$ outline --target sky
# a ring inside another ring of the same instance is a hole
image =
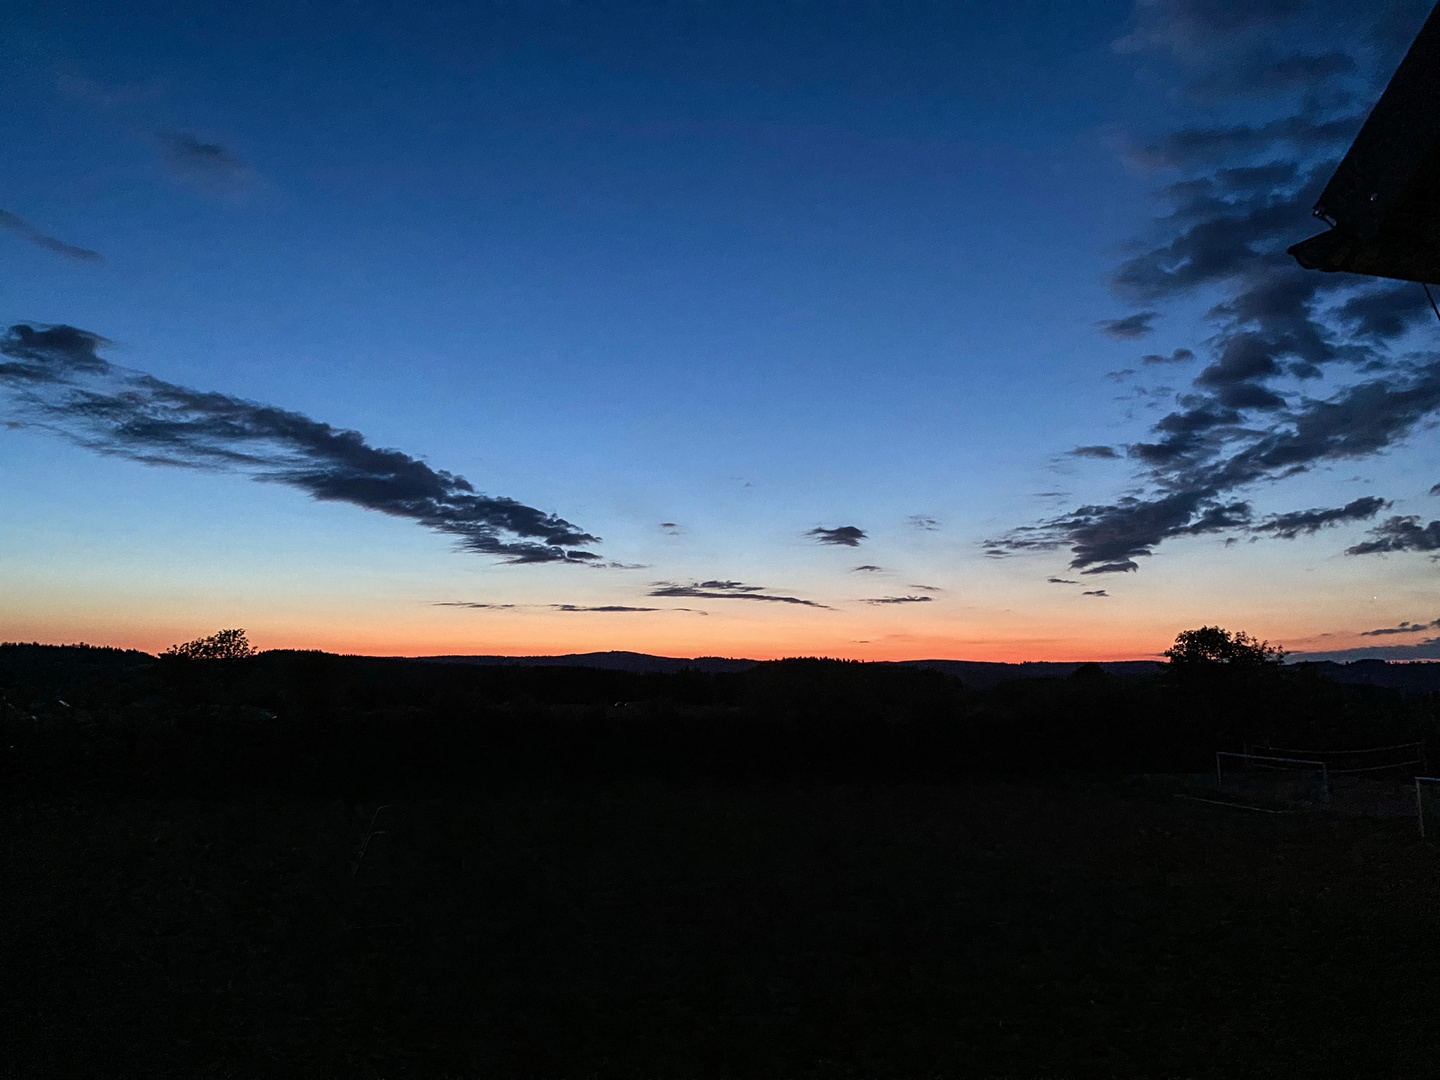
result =
[[[1301,271],[1283,249],[1323,229],[1309,209],[1430,10],[1427,3],[1174,0],[1135,2],[572,2],[148,4],[50,2],[0,11],[0,508],[0,640],[97,643],[155,650],[223,628],[243,626],[256,646],[394,655],[543,654],[619,649],[683,656],[1099,660],[1155,657],[1184,628],[1221,624],[1308,656],[1438,658],[1440,327],[1419,285]]]

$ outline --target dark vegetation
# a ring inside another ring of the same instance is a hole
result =
[[[1429,911],[1440,868],[1411,823],[1255,815],[1179,802],[1138,775],[1207,771],[1214,751],[1254,741],[1338,749],[1433,736],[1437,701],[1430,695],[1334,682],[1233,635],[1214,656],[1192,649],[1155,677],[1121,678],[1089,665],[1062,679],[1022,679],[979,692],[940,672],[890,665],[792,659],[734,672],[631,673],[577,668],[483,667],[295,652],[246,653],[242,636],[223,660],[182,648],[160,657],[89,647],[0,646],[4,802],[0,844],[8,885],[0,895],[0,1076],[1219,1076],[1325,1074],[1420,1075],[1440,1041],[1424,1005],[1440,988],[1427,957],[1440,945]]]
[[[1345,749],[1427,737],[1436,723],[1436,696],[1331,681],[1306,666],[1287,669],[1262,656],[1254,662],[1180,657],[1158,678],[1115,677],[1090,664],[1063,679],[1023,679],[975,693],[944,673],[895,665],[808,659],[777,661],[738,672],[634,673],[577,668],[486,667],[287,651],[251,655],[230,639],[221,639],[229,659],[204,659],[203,640],[159,656],[90,647],[0,646],[9,776],[42,784],[99,783],[117,790],[210,794],[235,786],[326,797],[380,798],[538,776],[572,779],[614,777],[951,781],[965,775],[1033,776],[1072,772],[1112,775],[1206,770],[1216,749],[1239,749],[1246,741]]]

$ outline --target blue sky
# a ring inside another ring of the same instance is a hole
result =
[[[713,4],[215,5],[49,4],[4,15],[1,208],[21,223],[0,234],[3,325],[71,326],[105,339],[96,355],[168,385],[261,403],[349,431],[603,539],[570,546],[600,558],[517,563],[455,545],[453,532],[365,501],[325,501],[210,458],[163,466],[15,398],[0,443],[0,583],[15,600],[0,617],[5,639],[100,640],[151,647],[240,623],[262,644],[389,652],[547,652],[598,647],[693,653],[1050,658],[1150,655],[1188,624],[1220,621],[1309,650],[1362,645],[1357,632],[1434,616],[1433,569],[1422,551],[1345,557],[1387,515],[1424,514],[1435,462],[1420,421],[1361,461],[1325,459],[1300,478],[1254,480],[1238,546],[1217,531],[1170,532],[1143,568],[1087,579],[1068,569],[1076,526],[1046,533],[1046,548],[986,541],[1147,488],[1134,457],[1067,457],[1073,447],[1139,444],[1203,366],[1218,331],[1204,315],[1231,278],[1144,297],[1115,292],[1113,277],[1159,228],[1154,192],[1174,176],[1137,160],[1136,147],[1198,124],[1258,124],[1341,82],[1362,104],[1396,47],[1358,48],[1356,65],[1262,94],[1196,90],[1195,57],[1224,74],[1210,32],[1231,17],[1225,4],[1012,4]],[[1275,3],[1240,30],[1322,58],[1352,29]],[[1390,507],[1285,541],[1252,531],[1269,514],[1351,504],[1376,488]],[[1104,334],[1097,321],[1156,309],[1144,340]],[[691,604],[656,592],[710,581],[743,583]],[[1397,6],[1391,38],[1409,40],[1426,9]],[[1411,321],[1383,344],[1395,356],[1423,331]],[[1185,347],[1198,354],[1190,366],[1138,363]],[[813,531],[849,526],[866,534],[853,548]],[[741,592],[811,601],[736,602]]]

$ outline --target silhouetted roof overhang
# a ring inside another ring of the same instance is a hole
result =
[[[1440,7],[1438,3],[1315,205],[1314,214],[1333,225],[1330,230],[1288,248],[1303,268],[1440,284]]]

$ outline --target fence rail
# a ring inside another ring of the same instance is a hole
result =
[[[1399,744],[1350,750],[1324,750],[1285,748],[1255,744],[1250,749],[1254,751],[1267,751],[1272,753],[1289,754],[1327,755],[1342,756],[1405,749],[1424,746],[1424,741],[1420,740]]]
[[[1318,767],[1321,776],[1324,799],[1327,804],[1331,799],[1330,770],[1323,760],[1294,758],[1221,751],[1216,753],[1217,790],[1223,789],[1224,784],[1222,762],[1222,758],[1232,758],[1244,761],[1254,767],[1279,771],[1301,771],[1292,769],[1285,769],[1286,765],[1299,765],[1312,767],[1308,771],[1314,771]]]
[[[1417,766],[1423,771],[1428,770],[1428,758],[1423,740],[1383,746],[1342,750],[1295,749],[1256,744],[1248,745],[1244,751],[1248,754],[1280,754],[1301,756],[1326,762],[1330,773],[1335,775],[1382,771]],[[1417,755],[1413,758],[1376,765],[1354,765],[1338,766],[1347,759],[1355,760],[1358,756],[1409,750]]]

